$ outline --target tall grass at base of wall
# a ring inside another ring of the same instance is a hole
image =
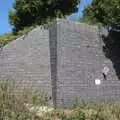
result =
[[[17,95],[15,90],[17,89],[16,83],[10,80],[2,80],[4,81],[0,83],[0,120],[36,120],[38,119],[36,115],[37,109],[33,109],[35,110],[31,112],[30,111],[28,108],[28,104],[32,109],[32,106],[42,106],[46,105],[46,101],[45,100],[46,94],[43,92],[36,90],[34,90],[30,88],[23,88],[25,89],[21,90],[19,96],[18,93]]]
[[[18,86],[21,86],[21,83],[17,82],[16,82],[13,80],[5,80],[1,79],[0,82],[0,120],[120,120],[120,102],[110,103],[95,103],[83,100],[75,100],[72,109],[58,109],[60,108],[53,109],[49,108],[52,110],[45,114],[40,112],[41,107],[45,108],[46,110],[46,107],[51,107],[46,101],[47,94],[40,90],[33,89],[30,87],[26,87],[23,85],[21,91]]]
[[[85,116],[87,120],[120,120],[120,102],[113,102],[109,103],[111,102],[106,103],[102,102],[104,103],[96,103],[83,100],[76,100],[73,105],[73,110],[78,111],[76,112],[81,111],[86,114],[85,115]]]

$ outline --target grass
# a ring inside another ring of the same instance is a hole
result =
[[[16,91],[18,86],[17,86],[19,83],[14,82],[10,80],[2,80],[6,82],[4,82],[0,84],[0,120],[40,120],[40,119],[37,115],[38,108],[34,109],[35,110],[30,111],[31,107],[36,106],[43,106],[47,104],[45,100],[46,94],[44,92],[32,89],[33,88],[23,88],[19,94],[18,95]],[[30,105],[30,107],[27,106]]]
[[[21,36],[26,34],[38,26],[40,25],[32,25],[34,26],[26,27],[23,29],[18,31],[17,33],[9,32],[2,35],[0,35],[0,48],[2,48],[7,44],[12,41],[20,37]],[[43,28],[48,29],[49,27],[52,23],[51,21],[50,23],[42,25],[40,26]]]
[[[35,28],[35,26],[31,26],[33,27],[27,27],[22,30],[21,30],[15,34],[16,33],[10,32],[6,33],[2,35],[0,35],[0,48],[3,48],[5,45],[14,40],[25,34],[26,34],[31,31],[31,30]]]

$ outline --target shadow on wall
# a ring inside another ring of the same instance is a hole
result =
[[[116,32],[111,30],[107,36],[103,35],[102,34],[103,43],[104,41],[103,51],[106,57],[112,61],[114,69],[115,69],[116,73],[117,76],[120,81],[120,32]]]

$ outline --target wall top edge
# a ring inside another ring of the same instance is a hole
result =
[[[69,20],[65,19],[61,19],[57,18],[58,19],[54,20],[53,24],[55,22],[58,24],[64,23],[67,24],[75,24],[81,26],[79,25],[83,25],[88,26],[93,28],[98,29],[98,26],[92,25],[87,24],[87,23],[76,21]]]

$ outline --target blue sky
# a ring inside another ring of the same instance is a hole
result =
[[[11,9],[12,11],[12,5],[15,0],[1,0],[0,7],[0,34],[2,34],[8,32],[12,30],[12,26],[9,24],[8,17],[8,13]],[[71,15],[72,16],[70,16],[66,18],[71,19],[71,17],[73,17],[77,18],[82,15],[82,12],[81,12],[83,9],[85,4],[89,3],[93,0],[80,0],[82,1],[81,4],[78,5],[79,9],[79,12]]]
[[[12,2],[13,4],[14,0],[1,0],[0,7],[0,34],[2,34],[6,32],[11,31],[12,27],[10,25],[8,21],[8,13],[12,8]]]
[[[81,2],[78,6],[79,10],[78,12],[73,14],[69,16],[68,15],[68,19],[75,18],[80,18],[78,17],[82,16],[82,11],[84,10],[84,6],[87,4],[91,3],[93,1],[91,0],[81,0]]]

